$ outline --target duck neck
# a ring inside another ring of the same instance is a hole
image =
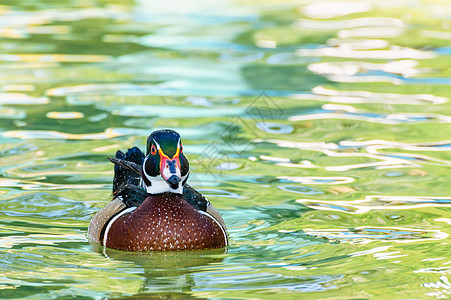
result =
[[[150,185],[145,184],[144,180],[141,177],[140,185],[144,188],[146,189],[147,193],[154,195],[165,193],[170,193],[177,194],[181,195],[183,192],[183,185],[180,183],[177,189],[172,189],[164,179],[160,176],[156,176],[154,179],[153,177]]]

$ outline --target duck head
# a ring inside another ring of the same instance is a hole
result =
[[[182,194],[183,190],[183,186],[187,181],[189,174],[189,163],[183,152],[182,142],[180,136],[176,131],[168,129],[154,131],[147,140],[147,150],[143,165],[142,179],[141,183],[150,194],[157,194],[167,192]]]

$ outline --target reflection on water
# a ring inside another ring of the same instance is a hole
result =
[[[215,2],[200,0],[186,2],[125,0],[107,1],[4,1],[0,5],[0,170],[0,298],[33,299],[64,298],[234,298],[335,299],[344,295],[349,298],[448,298],[450,294],[449,237],[451,231],[449,169],[451,162],[450,50],[451,6],[444,1],[395,1],[343,1]],[[110,199],[112,168],[106,157],[137,144],[142,148],[151,130],[167,127],[180,131],[192,169],[190,184],[202,191],[220,210],[231,234],[229,252],[133,254],[91,247],[85,234],[91,216]]]
[[[130,262],[142,269],[142,275],[145,279],[135,296],[144,297],[151,297],[158,293],[158,296],[174,296],[182,298],[191,298],[188,292],[195,288],[197,279],[195,274],[199,267],[216,266],[223,262],[225,257],[223,249],[217,250],[195,251],[188,252],[184,251],[168,252],[140,253],[132,253],[103,248],[96,244],[92,244],[93,250],[103,254],[106,258],[118,261]]]

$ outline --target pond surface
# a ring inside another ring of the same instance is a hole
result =
[[[451,5],[446,1],[229,1],[67,0],[1,0],[0,11],[0,299],[85,299],[158,297],[216,299],[418,299],[451,297],[451,187],[450,183],[451,149]],[[231,243],[227,253],[206,252],[134,254],[98,249],[89,243],[86,235],[90,217],[111,199],[113,167],[107,158],[134,145],[142,147],[151,130],[172,127],[182,135],[186,154],[192,166],[190,184],[200,190],[220,210],[228,227]]]

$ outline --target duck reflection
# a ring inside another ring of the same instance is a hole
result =
[[[122,251],[106,248],[95,243],[91,242],[93,250],[102,254],[108,258],[121,261],[130,262],[142,268],[142,274],[145,278],[142,285],[136,294],[129,296],[113,297],[109,299],[182,299],[198,298],[190,294],[196,285],[194,273],[207,266],[213,264],[222,263],[225,258],[226,249],[220,249],[189,251],[172,251],[132,252]]]

